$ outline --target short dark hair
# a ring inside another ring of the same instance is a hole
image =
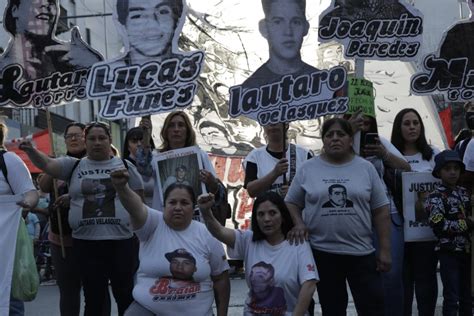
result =
[[[128,159],[130,156],[130,151],[128,147],[129,140],[134,139],[143,139],[143,129],[140,127],[133,127],[127,132],[124,140],[122,154],[123,152],[123,158]],[[153,140],[151,137],[150,142],[150,149],[153,150],[155,149],[155,145]]]
[[[337,188],[342,188],[346,194],[347,192],[347,191],[345,187],[343,185],[339,184],[334,184],[330,186],[329,185],[328,192],[330,194],[332,194],[333,190]]]
[[[85,126],[84,133],[84,135],[86,138],[92,128],[102,128],[105,132],[109,138],[111,138],[111,134],[110,129],[108,125],[102,122],[91,122]]]
[[[420,123],[420,135],[415,144],[418,151],[422,154],[422,158],[427,161],[431,160],[433,154],[433,150],[426,140],[425,134],[425,130],[423,122],[419,113],[415,109],[411,108],[406,108],[398,112],[396,116],[392,127],[391,142],[403,155],[405,147],[405,141],[403,138],[401,130],[402,122],[404,115],[411,112],[416,115]]]
[[[265,17],[266,16],[270,13],[272,3],[278,0],[262,0],[262,6],[264,13]],[[306,13],[306,0],[287,0],[287,1],[295,3],[299,6],[303,13],[304,16]]]
[[[321,131],[321,137],[324,138],[324,137],[331,127],[336,124],[339,124],[344,132],[345,132],[351,137],[353,137],[353,130],[350,124],[347,120],[340,118],[335,117],[328,120],[324,122]]]
[[[184,165],[180,165],[176,167],[175,171],[177,172],[179,170],[187,171],[187,167]]]
[[[275,272],[274,267],[270,264],[263,261],[260,261],[252,266],[251,269],[252,271],[252,269],[257,267],[261,267],[270,271],[273,278]]]
[[[254,202],[252,211],[251,224],[252,229],[253,233],[252,241],[264,240],[266,237],[259,227],[257,220],[257,211],[260,205],[264,202],[268,201],[272,203],[277,207],[280,212],[282,219],[282,225],[281,230],[286,239],[288,233],[294,226],[288,209],[282,197],[277,193],[273,191],[267,191],[259,195],[258,195]]]
[[[117,0],[116,6],[117,12],[118,21],[123,25],[126,26],[126,24],[129,12],[129,0]],[[184,3],[183,5],[183,0],[166,0],[164,1],[168,2],[172,10],[175,23],[175,28],[177,24],[183,13]]]
[[[64,138],[68,133],[69,128],[74,127],[78,127],[83,131],[85,130],[86,126],[85,124],[78,122],[70,122],[66,127],[64,131]]]
[[[164,195],[163,200],[165,205],[167,200],[171,192],[175,190],[176,189],[183,189],[187,191],[191,198],[194,207],[195,204],[196,206],[196,196],[193,187],[192,187],[189,185],[181,183],[176,182],[168,186],[164,193]]]

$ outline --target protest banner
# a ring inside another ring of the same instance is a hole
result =
[[[423,15],[411,5],[402,0],[363,1],[357,0],[332,0],[331,5],[320,15],[319,30],[319,38],[320,42],[338,41],[345,46],[344,55],[347,58],[382,60],[401,60],[406,61],[415,60],[421,46],[423,30]]]
[[[435,178],[428,172],[404,172],[402,175],[403,212],[404,220],[404,234],[406,242],[425,241],[430,241],[437,240],[429,224],[428,219],[429,214],[425,210],[425,201],[427,197],[441,182],[440,180]]]
[[[411,89],[415,95],[431,95],[435,93],[440,93],[445,95],[449,101],[467,101],[474,98],[474,86],[473,82],[474,78],[474,21],[471,13],[471,19],[467,21],[463,21],[456,24],[446,31],[442,38],[438,51],[427,55],[424,57],[421,70],[412,76],[411,81]],[[473,1],[468,1],[472,13],[474,6]]]
[[[99,115],[103,118],[110,119],[130,118],[166,112],[185,108],[191,104],[198,87],[197,81],[204,59],[203,51],[181,52],[178,48],[178,41],[186,16],[187,7],[184,0],[171,0],[159,9],[160,13],[152,13],[153,19],[149,18],[149,13],[144,14],[143,11],[156,10],[154,2],[142,2],[137,10],[129,10],[127,0],[116,0],[114,10],[113,17],[116,28],[124,44],[124,53],[117,58],[100,63],[95,64],[90,73],[87,86],[87,94],[89,98],[103,100]]]
[[[0,106],[35,107],[47,107],[85,99],[86,95],[85,90],[87,77],[90,66],[103,59],[99,53],[88,45],[82,38],[78,27],[73,27],[70,32],[70,41],[59,40],[55,35],[60,15],[60,6],[58,0],[52,0],[48,2],[28,0],[9,0],[5,9],[3,24],[5,31],[10,34],[10,39],[4,52],[0,57]]]
[[[371,81],[361,78],[357,78],[350,76],[348,79],[348,88],[349,106],[347,114],[352,114],[361,108],[362,114],[368,116],[375,117],[375,108],[374,104],[375,100],[373,84]]]
[[[242,84],[234,86],[229,89],[229,116],[236,117],[243,115],[257,121],[262,125],[275,124],[281,122],[288,122],[300,120],[311,120],[325,115],[346,113],[348,106],[348,97],[334,96],[345,84],[347,76],[345,67],[337,66],[327,70],[320,70],[304,62],[301,56],[301,50],[304,38],[309,32],[309,23],[305,14],[305,2],[280,2],[276,4],[262,7],[266,18],[259,21],[259,32],[267,40],[269,49],[269,59],[249,76]],[[287,25],[291,25],[291,36],[287,36]],[[286,21],[280,25],[274,19],[280,19]]]
[[[9,315],[10,297],[11,284],[13,271],[17,235],[21,214],[21,207],[16,204],[21,199],[20,195],[12,195],[8,196],[0,196],[0,228],[0,247],[2,254],[0,261],[0,315],[5,316]]]

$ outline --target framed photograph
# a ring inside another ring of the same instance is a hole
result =
[[[195,146],[168,151],[157,156],[157,166],[156,183],[159,188],[161,196],[163,196],[169,186],[174,183],[180,183],[190,185],[193,189],[196,197],[203,193],[207,192],[204,184],[200,180],[200,171],[203,167],[200,150]]]

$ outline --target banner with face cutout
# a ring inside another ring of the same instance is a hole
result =
[[[422,69],[411,78],[411,90],[418,95],[429,95],[435,93],[443,93],[449,101],[466,101],[471,100],[474,96],[474,21],[471,17],[471,20],[458,23],[445,32],[437,52],[432,53],[425,56],[423,62]],[[473,2],[469,1],[471,12],[473,12],[474,6]]]
[[[56,29],[60,16],[58,0],[9,0],[5,9],[3,24],[5,31],[9,33],[11,37],[7,47],[0,57],[0,106],[12,105],[19,107],[46,107],[86,99],[85,89],[88,71],[93,64],[103,60],[102,56],[82,40],[78,27],[73,27],[70,32],[71,41],[62,41],[55,37]]]
[[[102,118],[111,119],[128,118],[166,112],[187,107],[191,104],[197,89],[197,81],[204,59],[204,53],[200,51],[194,51],[186,53],[180,52],[178,48],[178,41],[186,15],[186,5],[184,0],[116,0],[115,4],[114,21],[124,44],[124,54],[115,59],[94,65],[89,77],[87,89],[87,94],[90,98],[103,100],[100,114]]]
[[[259,23],[260,34],[267,40],[269,51],[269,59],[252,74],[240,85],[234,86],[229,89],[230,98],[229,103],[229,115],[234,118],[243,115],[258,121],[262,125],[301,120],[308,120],[330,114],[346,113],[348,106],[348,97],[335,98],[336,92],[342,89],[346,81],[346,69],[340,66],[325,70],[320,70],[304,62],[301,57],[301,50],[304,38],[308,33],[310,27],[306,14],[306,0],[275,0],[273,1],[262,1],[264,17]]]
[[[353,58],[379,60],[399,60],[408,61],[413,60],[417,57],[421,44],[423,29],[423,21],[422,14],[412,6],[401,0],[333,0],[331,6],[321,14],[319,25],[319,40],[323,42],[336,41],[341,43],[345,46],[344,54],[345,58]]]

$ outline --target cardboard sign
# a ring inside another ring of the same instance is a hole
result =
[[[95,63],[103,60],[102,56],[83,40],[77,27],[73,27],[70,32],[71,41],[62,41],[55,37],[56,28],[60,15],[59,0],[42,1],[26,0],[9,0],[5,9],[3,24],[4,28],[11,36],[7,47],[0,58],[0,106],[11,105],[21,107],[33,107],[37,108],[63,104],[86,98],[86,82],[89,69]]]
[[[259,87],[245,89],[245,85],[234,86],[230,88],[229,115],[232,117],[243,115],[258,121],[261,125],[273,124],[281,122],[289,122],[299,120],[307,120],[314,119],[321,116],[332,114],[341,114],[346,112],[348,108],[348,97],[333,97],[336,92],[343,88],[346,78],[346,71],[344,67],[335,67],[330,70],[322,70],[296,77],[290,75],[286,75],[276,82],[271,82],[274,78],[274,76],[267,78],[271,83],[266,84]]]
[[[130,2],[126,0],[116,0],[114,14],[114,21],[124,44],[124,54],[115,59],[94,65],[90,74],[87,87],[87,94],[90,99],[103,99],[99,116],[108,119],[115,119],[136,117],[182,109],[191,105],[198,86],[197,79],[200,73],[204,59],[204,53],[200,51],[184,53],[178,50],[178,41],[186,15],[186,6],[184,0],[171,0],[167,1],[159,0],[141,1],[133,5],[135,10],[129,11]]]
[[[435,178],[428,172],[405,172],[402,174],[403,198],[403,213],[405,219],[404,224],[404,231],[405,241],[409,242],[420,241],[428,241],[437,240],[429,224],[428,219],[429,214],[426,213],[424,204],[427,197],[441,182],[440,180]]]
[[[362,114],[370,116],[375,118],[375,109],[374,102],[375,100],[373,84],[371,81],[361,78],[350,77],[348,81],[349,110],[346,112],[349,114],[355,113],[358,109],[362,109]]]
[[[193,146],[184,148],[173,150],[158,154],[156,158],[157,167],[156,182],[159,188],[159,191],[162,197],[171,184],[178,183],[189,185],[193,187],[196,197],[206,192],[206,189],[204,183],[200,181],[200,170],[204,168],[201,159],[201,154],[197,146]]]
[[[356,0],[333,0],[331,6],[321,14],[319,26],[319,38],[320,42],[336,41],[342,43],[345,48],[344,54],[346,58],[352,58],[382,60],[415,60],[421,45],[423,29],[423,21],[422,14],[412,6],[403,1],[391,0],[368,1]]]
[[[474,21],[465,21],[455,25],[448,30],[444,35],[437,53],[428,54],[424,59],[421,71],[414,75],[411,79],[411,90],[418,95],[430,95],[436,93],[444,93],[449,101],[467,101],[474,98]]]

